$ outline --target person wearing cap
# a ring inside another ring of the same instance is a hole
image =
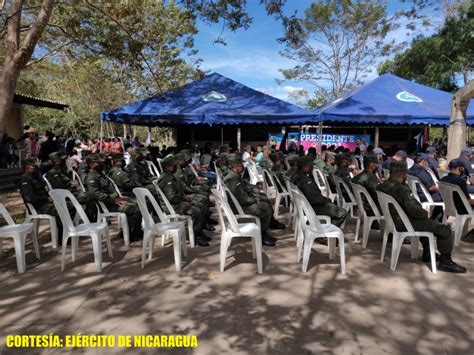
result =
[[[130,179],[139,185],[139,186],[148,188],[149,190],[153,189],[152,185],[155,178],[151,174],[145,161],[145,156],[150,152],[145,148],[136,148],[130,151],[131,157],[132,155],[132,160],[129,165],[125,168],[129,174]]]
[[[364,165],[364,169],[361,173],[357,175],[352,179],[352,183],[359,185],[365,188],[370,195],[374,201],[379,211],[381,211],[377,196],[376,189],[380,182],[376,176],[377,168],[377,158],[374,156],[365,156],[363,161]],[[368,216],[375,216],[370,205],[366,199],[362,195],[363,199],[364,208]]]
[[[78,174],[81,181],[84,181],[89,171],[89,166],[88,157],[93,153],[89,150],[82,150],[81,155],[82,153],[82,163],[79,163],[76,169],[77,174]]]
[[[315,167],[319,168],[319,169],[323,170],[325,165],[326,155],[328,151],[327,150],[323,150],[319,156],[315,159]]]
[[[377,171],[376,171],[381,179],[383,176],[383,168],[384,158],[385,154],[382,148],[378,147],[377,147],[373,149],[373,155],[375,156],[377,163]]]
[[[228,165],[227,157],[231,154],[227,152],[220,152],[215,162],[216,167],[220,170],[223,177],[224,177],[228,174],[230,170],[227,165]]]
[[[141,230],[141,220],[142,220],[139,208],[135,200],[127,197],[120,197],[118,193],[115,190],[113,185],[103,172],[104,168],[104,160],[100,154],[93,154],[88,156],[90,168],[89,172],[84,182],[85,186],[90,198],[95,202],[103,202],[111,212],[118,211],[126,214],[128,223],[130,230],[130,236],[131,240],[138,240],[143,238],[143,234]]]
[[[438,162],[436,158],[437,152],[436,148],[432,146],[430,146],[426,148],[426,153],[428,157],[428,165],[431,170],[435,173],[438,178],[439,178],[438,172],[439,166]]]
[[[22,163],[23,173],[17,183],[17,187],[25,203],[30,203],[34,207],[38,214],[47,214],[56,217],[56,221],[58,229],[58,234],[59,236],[58,241],[61,246],[62,242],[62,224],[56,209],[54,206],[52,198],[48,194],[45,183],[39,176],[39,164],[36,159],[25,159]]]
[[[427,170],[428,166],[428,155],[424,153],[419,153],[415,159],[415,163],[408,171],[409,174],[418,178],[428,191],[431,195],[434,202],[442,202],[442,198],[438,187],[432,177]],[[421,202],[427,202],[422,190],[421,191],[421,187],[417,187],[417,191]],[[435,217],[442,213],[442,206],[437,206],[433,211],[433,217]]]
[[[112,179],[119,189],[124,196],[133,196],[133,189],[141,186],[131,179],[128,172],[124,168],[124,155],[121,153],[112,153],[111,156],[112,164],[112,168],[108,172],[107,176]],[[155,197],[157,197],[156,191],[153,187],[153,192],[155,192]]]
[[[457,264],[451,259],[451,255],[453,247],[453,240],[450,227],[429,218],[428,213],[412,194],[410,189],[406,183],[408,170],[406,161],[393,161],[390,167],[390,178],[386,181],[378,186],[377,190],[385,193],[391,196],[396,200],[407,215],[415,231],[423,231],[432,232],[437,240],[437,247],[440,253],[438,270],[443,271],[457,273],[462,273],[467,272],[465,268]],[[423,262],[431,262],[429,250],[429,243],[427,238],[419,238],[423,248],[423,254],[422,258]],[[398,215],[392,215],[397,230],[404,230],[404,225]]]
[[[288,164],[291,167],[284,173],[283,177],[293,183],[293,179],[297,172],[297,164],[300,156],[294,153],[290,153],[287,158]],[[283,185],[286,186],[286,185],[287,184]]]
[[[186,195],[181,186],[175,174],[177,170],[177,164],[174,156],[170,154],[160,161],[163,171],[158,180],[158,186],[163,192],[177,214],[188,215],[192,217],[196,243],[200,246],[209,246],[210,237],[206,236],[203,232],[203,227],[205,226],[206,212],[203,208],[201,203],[199,203],[189,195]]]
[[[467,184],[465,178],[461,177],[464,175],[464,161],[457,159],[453,159],[448,165],[449,173],[441,179],[441,182],[445,182],[451,184],[459,186],[463,192],[468,201],[469,201],[470,205],[474,207],[474,199],[472,199],[469,193]],[[455,193],[453,197],[455,208],[459,214],[466,214],[468,213],[460,197]],[[474,242],[474,230],[472,230],[461,240],[468,242]]]
[[[471,156],[472,158],[472,149],[468,147],[464,147],[461,151],[460,155],[458,159],[464,163],[465,169],[465,173],[469,176],[474,174],[474,170],[472,167]]]
[[[339,227],[343,224],[347,216],[347,211],[335,205],[327,198],[323,196],[318,186],[313,179],[312,172],[314,162],[312,158],[307,156],[299,157],[298,164],[298,170],[293,180],[304,196],[306,197],[313,208],[314,212],[318,215],[323,215],[331,217],[331,223]]]
[[[261,223],[262,241],[263,245],[270,246],[276,246],[276,238],[272,237],[268,232],[273,216],[273,210],[270,204],[259,194],[252,193],[241,176],[243,172],[243,163],[241,157],[237,155],[234,155],[228,159],[228,166],[230,170],[224,179],[225,184],[236,198],[246,214],[254,215],[260,218]]]
[[[196,175],[191,165],[192,165],[193,156],[190,150],[182,150],[180,153],[184,154],[185,160],[182,165],[181,168],[186,175],[187,179],[186,184],[195,188],[202,193],[205,193],[208,197],[210,194],[211,186],[215,183],[217,179],[214,172],[210,172],[208,171],[204,173],[200,172],[198,174],[204,174],[205,178],[201,176],[196,176]],[[200,166],[197,167],[199,170]]]
[[[351,184],[352,179],[350,175],[350,171],[349,167],[352,163],[352,159],[351,155],[347,154],[341,154],[337,156],[336,161],[336,170],[334,174],[336,176],[340,178],[346,183],[349,188],[350,190],[351,188]],[[346,191],[344,190],[343,189],[344,200],[349,201],[350,199]]]
[[[382,164],[382,168],[385,169],[390,169],[390,166],[393,161],[406,161],[406,160],[408,156],[405,150],[398,150],[395,154],[394,156],[390,157]]]
[[[284,174],[286,170],[285,161],[285,156],[282,151],[278,151],[274,153],[272,153],[273,161],[273,165],[271,169],[272,172],[275,173],[281,183],[284,185]]]

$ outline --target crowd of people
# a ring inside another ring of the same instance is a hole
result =
[[[270,229],[284,229],[285,225],[274,218],[273,208],[266,194],[256,185],[250,184],[246,167],[252,162],[260,169],[267,169],[274,172],[284,187],[286,179],[296,186],[308,200],[317,215],[330,216],[332,224],[343,228],[349,212],[322,193],[312,171],[316,168],[322,170],[327,177],[331,191],[337,193],[335,177],[341,178],[349,188],[352,182],[365,187],[379,208],[376,191],[381,191],[394,197],[409,217],[415,230],[431,231],[436,236],[439,253],[439,270],[459,273],[466,272],[465,268],[454,262],[451,257],[453,242],[450,228],[441,223],[443,209],[435,208],[430,216],[418,201],[424,198],[422,194],[415,198],[406,183],[408,174],[418,177],[434,201],[441,201],[441,196],[432,174],[438,179],[460,186],[470,203],[474,205],[470,195],[474,190],[470,180],[473,175],[471,160],[474,154],[470,148],[463,149],[460,157],[451,161],[445,172],[439,167],[436,148],[432,146],[426,147],[425,152],[409,157],[406,151],[399,149],[388,159],[381,148],[368,146],[359,147],[352,151],[341,146],[322,146],[320,153],[313,147],[306,152],[295,145],[290,146],[290,150],[276,150],[274,146],[246,146],[241,153],[234,147],[224,146],[214,149],[210,143],[200,146],[178,148],[152,145],[146,146],[137,139],[119,138],[101,140],[95,139],[76,140],[72,137],[66,140],[57,139],[52,132],[46,132],[42,143],[38,144],[34,130],[28,129],[24,138],[28,151],[28,157],[23,162],[24,173],[18,183],[18,187],[25,202],[31,203],[38,212],[58,216],[48,194],[42,175],[46,177],[53,189],[67,189],[73,192],[93,221],[97,202],[103,202],[110,211],[121,211],[127,215],[132,240],[142,239],[141,215],[132,191],[137,187],[147,188],[160,203],[165,212],[169,212],[157,189],[161,189],[177,214],[187,215],[192,217],[196,242],[200,246],[208,246],[217,222],[211,218],[210,210],[214,205],[210,195],[210,189],[216,181],[216,168],[222,176],[225,186],[234,194],[245,213],[257,216],[261,219],[262,241],[265,246],[275,246],[278,240],[271,234]],[[423,262],[431,262],[428,242],[422,238]],[[84,185],[85,191],[81,191],[68,172],[74,169]],[[467,213],[459,197],[454,203],[460,213]],[[146,162],[152,162],[160,172],[159,176],[153,175]],[[462,239],[468,242],[474,241],[474,234],[470,232]],[[368,215],[373,215],[370,205],[363,203]],[[402,222],[395,217],[397,227],[402,228]],[[119,188],[121,194],[116,193],[113,183]]]

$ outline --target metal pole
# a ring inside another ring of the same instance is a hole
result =
[[[237,129],[237,147],[240,153],[241,149],[241,129],[239,126]]]
[[[322,139],[323,127],[323,123],[320,119],[318,126],[318,140],[319,152],[321,155],[322,149]]]
[[[221,146],[225,144],[222,143],[224,142],[224,138],[223,135],[224,135],[223,131],[223,127],[221,127]]]
[[[104,123],[102,119],[101,118],[100,134],[100,152],[102,152],[103,138],[103,132],[104,126],[103,128]]]
[[[375,132],[374,143],[374,147],[378,147],[379,145],[379,127],[375,127]]]

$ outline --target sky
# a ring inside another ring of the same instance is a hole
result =
[[[260,5],[259,0],[248,0],[248,11],[253,20],[248,30],[239,30],[235,33],[225,28],[223,35],[227,45],[212,43],[221,33],[223,27],[219,24],[208,25],[199,21],[198,26],[199,33],[195,36],[195,48],[199,50],[198,57],[203,59],[201,69],[221,74],[248,86],[284,100],[290,100],[287,95],[302,88],[311,89],[307,84],[300,82],[288,82],[278,85],[275,79],[283,79],[279,69],[292,67],[292,62],[278,54],[284,47],[276,40],[283,35],[282,25],[276,20],[266,14],[264,6]],[[301,16],[312,1],[306,0],[288,0],[285,9],[285,14],[291,14],[295,11]],[[389,39],[393,38],[400,42],[410,40],[403,26],[389,35]],[[399,1],[389,1],[388,11],[389,15],[401,9],[404,5]],[[371,80],[378,75],[374,69],[373,73],[366,79]]]

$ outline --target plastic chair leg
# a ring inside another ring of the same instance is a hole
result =
[[[339,241],[339,249],[340,257],[341,269],[341,273],[345,275],[346,274],[345,255],[344,236],[345,235],[341,234],[338,239]]]
[[[459,246],[461,237],[462,237],[463,232],[465,224],[466,224],[466,219],[458,216],[457,220],[456,221],[455,227],[454,244],[455,246]]]
[[[255,249],[257,260],[257,270],[259,274],[262,274],[263,273],[262,254],[262,243],[261,236],[260,236],[253,238],[254,240]]]
[[[65,268],[65,259],[66,255],[67,243],[69,239],[68,237],[63,235],[62,249],[61,256],[61,271],[63,272]],[[72,245],[72,240],[71,243]]]
[[[229,245],[230,247],[231,239],[227,237],[223,237],[221,238],[220,263],[220,271],[223,272],[224,272],[225,267],[225,263],[228,249]]]
[[[252,239],[252,256],[254,260],[256,257],[256,239],[255,237],[253,241]]]
[[[149,238],[148,249],[148,259],[150,260],[152,259],[154,244],[154,234],[151,234]]]
[[[150,234],[148,231],[144,231],[143,245],[142,248],[142,257],[141,266],[142,270],[144,268],[145,260],[147,252],[147,248],[149,244]],[[164,236],[161,237],[164,238]]]
[[[383,241],[381,253],[381,257],[380,259],[383,263],[385,256],[386,248],[388,240],[388,234],[389,234],[387,229],[385,228],[384,227],[383,236]]]
[[[181,269],[181,237],[178,232],[177,234],[173,236],[173,245],[175,264],[176,270],[178,273]]]
[[[304,242],[303,257],[302,270],[303,272],[307,272],[307,267],[308,267],[311,250],[311,248],[313,243],[313,239],[311,238],[306,238]]]
[[[125,245],[128,246],[130,245],[130,233],[129,229],[128,220],[125,216],[124,218],[120,218],[120,222],[122,231],[123,232],[124,240]]]
[[[187,221],[186,222],[188,234],[189,239],[191,248],[194,248],[195,246],[195,237],[194,233],[193,222],[191,216],[186,216]]]
[[[17,267],[19,273],[24,273],[26,268],[25,249],[25,236],[23,235],[16,235],[14,238],[14,245],[16,257]]]
[[[419,237],[412,237],[411,240],[411,259],[418,259],[419,251]]]
[[[113,258],[113,254],[111,240],[109,232],[107,227],[104,233],[104,236],[106,240],[106,243],[109,257],[112,259]],[[100,238],[100,242],[101,244],[101,240]]]
[[[74,262],[76,259],[77,252],[79,240],[79,237],[71,237],[72,253],[72,261]]]
[[[355,237],[354,241],[356,242],[358,241],[359,233],[361,222],[362,216],[359,216],[357,219],[356,226]]]
[[[391,263],[391,267],[390,267],[392,271],[395,271],[401,249],[401,247],[403,243],[403,238],[398,238],[394,235],[392,243],[392,250]]]
[[[96,265],[96,271],[101,273],[102,269],[102,252],[101,239],[100,235],[94,234],[90,237],[92,237],[92,243],[94,256],[94,260]]]
[[[436,247],[435,246],[435,242],[434,238],[430,237],[429,238],[429,242],[430,252],[432,271],[433,273],[437,273],[436,259],[436,255],[435,251]]]
[[[186,238],[186,234],[184,230],[182,234],[181,232],[181,246],[182,256],[186,258],[187,256],[187,251]]]
[[[372,218],[368,218],[364,221],[363,226],[362,247],[364,250],[367,246],[368,240],[371,228],[371,226],[374,220]]]
[[[274,217],[277,218],[278,218],[279,214],[279,209],[281,202],[282,197],[278,192],[275,199],[274,210]]]
[[[33,233],[31,235],[32,237],[33,245],[36,257],[39,261],[41,258],[39,248],[38,240],[37,236],[33,230]]]
[[[52,246],[55,250],[58,246],[58,231],[57,222],[55,217],[52,217],[50,221],[50,226],[52,241]]]

